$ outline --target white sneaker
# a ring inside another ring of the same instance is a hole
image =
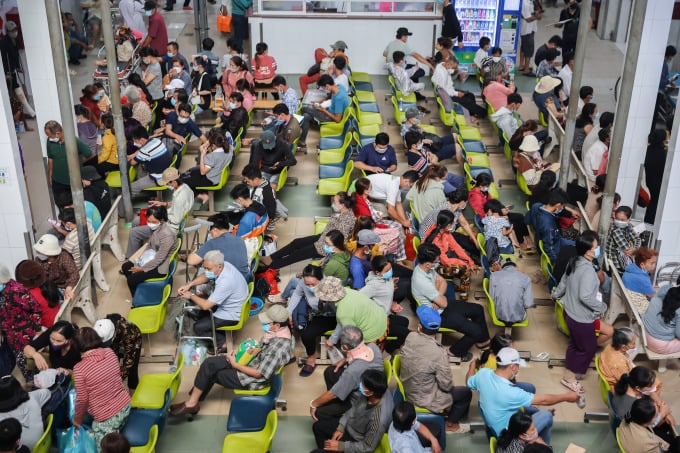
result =
[[[271,295],[267,296],[268,301],[272,304],[276,304],[287,305],[288,300],[281,297],[282,296],[278,294],[276,295]]]

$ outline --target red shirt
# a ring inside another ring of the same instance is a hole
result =
[[[88,108],[95,119],[97,125],[99,123],[101,115],[101,111],[98,105],[97,101],[96,101],[84,96],[80,96],[80,101],[83,106]]]
[[[40,288],[36,287],[29,290],[29,291],[36,301],[40,304],[42,311],[41,325],[46,328],[50,329],[53,325],[57,314],[58,314],[60,307],[58,304],[54,307],[49,307],[48,301],[46,300],[41,291]]]
[[[86,412],[91,414],[96,422],[101,422],[107,420],[117,414],[129,404],[131,400],[128,392],[123,383],[120,373],[119,359],[114,351],[110,348],[97,348],[83,353],[81,361],[76,364],[73,370],[76,392],[76,402],[74,423],[81,425]]]
[[[152,38],[149,45],[158,52],[159,57],[165,55],[167,52],[168,37],[167,30],[163,17],[157,12],[156,12],[149,17],[149,24],[148,35]]]
[[[476,214],[478,214],[480,218],[484,218],[486,214],[483,207],[486,202],[487,201],[492,198],[488,192],[483,192],[477,188],[473,188],[469,193],[468,203],[472,207]]]
[[[275,60],[272,56],[268,55],[260,55],[252,59],[252,70],[255,81],[271,79],[276,75],[276,71],[277,65]],[[256,60],[256,58],[259,60],[259,68]]]

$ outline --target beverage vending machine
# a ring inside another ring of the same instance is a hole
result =
[[[519,22],[521,18],[521,2],[530,0],[455,0],[455,10],[460,23],[464,40],[464,47],[454,49],[460,63],[460,70],[473,74],[477,72],[474,62],[474,56],[479,47],[479,41],[481,37],[486,36],[491,40],[491,47],[499,47],[503,50],[503,54],[512,75],[516,66],[519,41]]]

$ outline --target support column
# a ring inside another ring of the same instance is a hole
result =
[[[616,191],[622,196],[622,205],[632,205],[638,199],[635,193],[640,166],[644,161],[646,147],[654,110],[666,45],[670,28],[674,0],[655,0],[648,1],[642,33],[640,48],[645,50],[640,51],[635,70],[635,76],[632,94],[629,99],[630,107],[628,118],[625,125],[619,123],[619,119],[615,118],[615,133],[623,132],[625,135],[622,150],[619,173],[617,179]],[[620,96],[620,101],[626,101]]]

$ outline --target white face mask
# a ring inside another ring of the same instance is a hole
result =
[[[613,224],[614,222],[615,227],[620,228],[624,228],[628,226],[628,221],[614,220]]]
[[[18,37],[18,32],[14,31],[15,32],[9,32],[8,34],[10,38],[15,39]]]
[[[45,255],[36,253],[35,256],[38,259],[42,261],[45,261],[49,258]]]
[[[454,69],[447,69],[448,74],[452,74],[456,71]]]
[[[229,70],[230,72],[234,73],[238,72],[239,68],[231,67],[230,65]]]
[[[178,117],[178,121],[180,124],[184,124],[188,123],[188,122],[190,118],[180,117]]]
[[[497,62],[496,63],[500,62],[501,58],[502,57],[492,57],[493,62]]]
[[[180,74],[182,72],[182,68],[180,67],[173,67],[173,70],[178,74]]]
[[[57,143],[61,140],[57,137],[48,137],[49,142]]]
[[[192,66],[193,70],[198,72],[199,71],[199,67],[198,65],[194,65]]]
[[[157,230],[160,226],[160,223],[155,223],[147,222],[147,226],[153,231]]]

